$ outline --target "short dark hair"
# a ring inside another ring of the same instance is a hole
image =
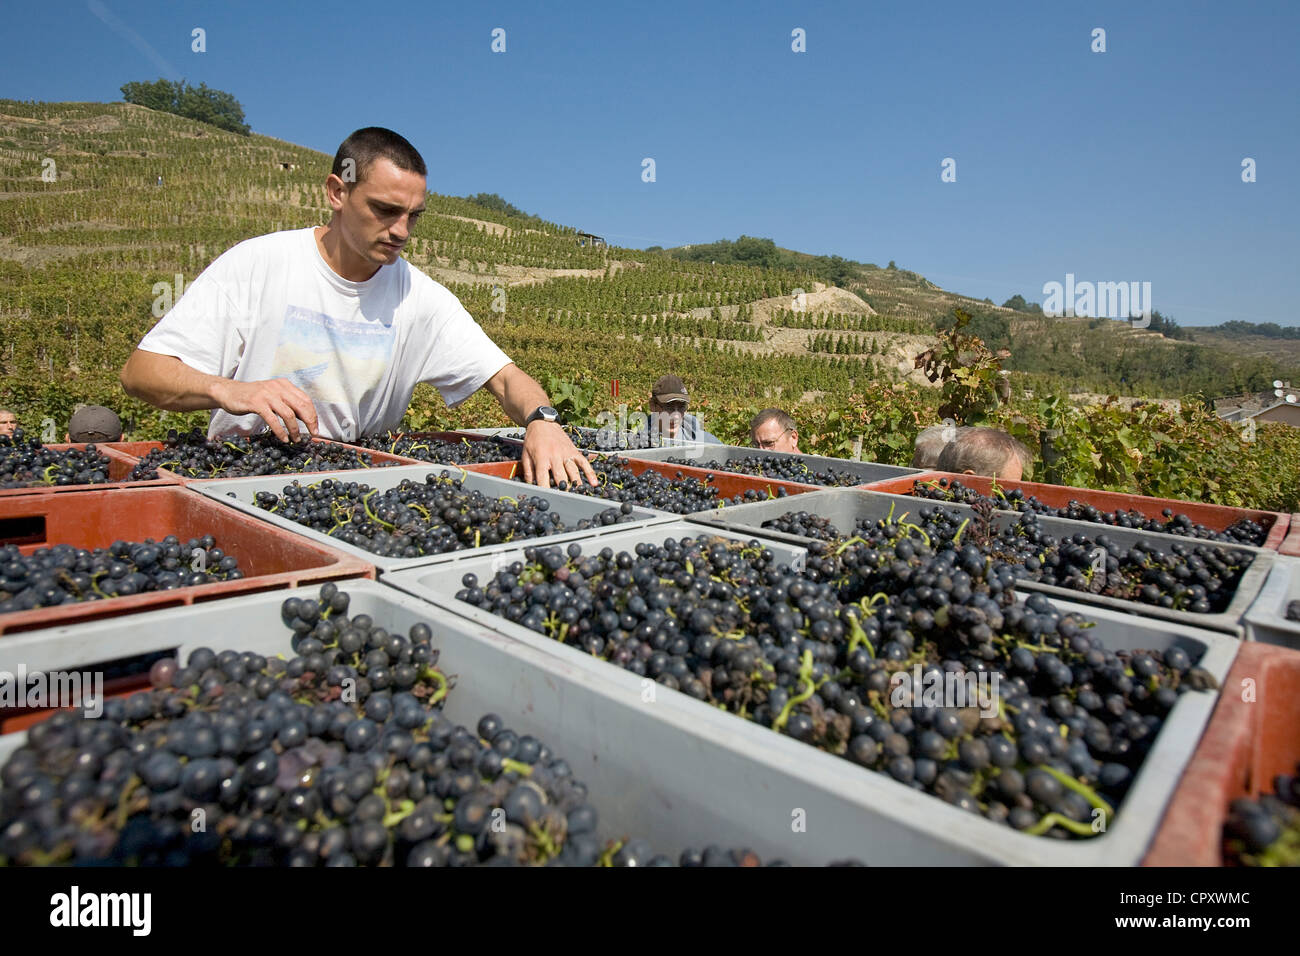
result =
[[[394,131],[380,127],[367,127],[356,130],[345,139],[336,152],[331,169],[332,174],[344,179],[345,161],[351,159],[353,164],[351,172],[355,177],[355,183],[359,184],[375,161],[379,159],[387,159],[400,169],[428,177],[426,166],[420,154],[410,142]]]
[[[986,427],[974,427],[959,430],[954,440],[945,446],[939,456],[937,470],[960,473],[969,470],[976,475],[996,476],[1013,455],[1019,459],[1024,473],[1028,476],[1032,465],[1032,456],[1027,447],[1008,434],[997,429]]]
[[[797,425],[794,419],[784,410],[777,408],[768,408],[759,412],[751,421],[749,430],[752,437],[757,428],[774,419],[783,431],[792,430],[797,430]]]

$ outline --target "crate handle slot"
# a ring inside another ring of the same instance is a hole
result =
[[[31,515],[9,518],[0,518],[0,545],[20,545],[41,544],[46,542],[46,519],[44,515]]]

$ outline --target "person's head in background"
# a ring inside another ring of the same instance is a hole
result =
[[[937,468],[942,471],[985,476],[1011,481],[1021,480],[1030,471],[1032,458],[1028,448],[1005,432],[987,427],[960,429],[954,440],[945,446],[938,459]]]
[[[798,434],[796,422],[788,413],[775,407],[762,410],[752,419],[750,427],[751,442],[757,448],[776,451],[798,453]]]
[[[652,386],[650,402],[650,410],[652,415],[651,428],[670,438],[676,438],[681,430],[681,426],[688,409],[688,396],[684,383],[678,376],[669,374],[661,377]]]
[[[12,437],[18,428],[18,422],[15,413],[8,409],[0,407],[0,436],[7,437]]]
[[[925,428],[919,433],[915,442],[913,459],[910,465],[915,468],[932,469],[937,468],[940,455],[947,444],[956,439],[957,435],[967,430],[965,426],[958,428],[951,424],[946,423]]]
[[[95,443],[112,442],[121,440],[123,432],[121,421],[115,412],[105,407],[96,405],[81,406],[70,418],[67,440],[72,443]]]

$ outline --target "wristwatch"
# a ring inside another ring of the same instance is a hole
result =
[[[559,417],[559,413],[555,408],[548,405],[541,405],[526,418],[524,425],[526,426],[534,421],[540,420],[552,423],[558,423]]]

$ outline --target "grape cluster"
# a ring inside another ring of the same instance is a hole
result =
[[[841,538],[840,532],[829,519],[819,514],[801,511],[785,513],[775,518],[762,522],[762,528],[807,538],[829,541]]]
[[[431,627],[418,622],[403,636],[364,614],[348,615],[350,595],[327,583],[315,599],[289,598],[280,615],[292,632],[292,658],[198,648],[183,662],[167,656],[150,669],[151,689],[106,701],[99,719],[64,710],[34,726],[0,771],[0,860],[20,864],[383,866],[661,866],[673,863],[640,839],[603,843],[597,836],[598,813],[566,761],[537,737],[512,731],[497,714],[484,715],[473,730],[447,719],[441,709],[455,682],[440,670]],[[691,866],[759,866],[751,850],[686,849],[679,862]]]
[[[901,529],[912,529],[935,547],[960,548],[964,540],[996,570],[1023,581],[1031,581],[1191,613],[1217,613],[1227,608],[1252,555],[1216,544],[1190,542],[1120,544],[1103,533],[1093,537],[1078,532],[1060,540],[1039,527],[1037,513],[1025,512],[999,530],[992,500],[986,499],[973,506],[974,517],[968,518],[937,505],[919,507],[913,522],[905,515],[877,520],[860,519],[848,540],[874,542],[891,538]],[[764,522],[762,526],[825,540],[843,540],[826,519],[803,512],[791,512]]]
[[[610,428],[593,428],[570,426],[564,426],[565,432],[577,449],[608,452],[615,451],[642,450],[679,444],[666,442],[659,434],[647,431],[620,431]],[[521,440],[525,437],[523,429],[507,433],[499,437]]]
[[[437,708],[449,690],[428,625],[416,624],[406,636],[389,632],[364,615],[347,618],[348,595],[327,584],[316,601],[286,600],[281,616],[294,632],[295,656],[287,660],[231,651],[195,650],[182,667],[174,658],[158,662],[150,673],[155,689],[106,702],[103,717],[94,721],[65,711],[34,727],[0,773],[4,788],[0,804],[0,855],[21,863],[109,861],[116,864],[387,865],[420,866],[595,862],[603,849],[595,837],[596,815],[565,763],[534,737],[515,735],[489,714],[475,733],[446,719]]]
[[[359,439],[354,443],[370,449],[438,464],[459,465],[520,460],[521,455],[521,445],[494,437],[477,440],[463,439],[457,442],[389,432],[383,436],[372,436]]]
[[[1247,518],[1239,519],[1221,532],[1196,523],[1184,514],[1176,514],[1169,507],[1162,510],[1163,520],[1147,516],[1135,510],[1104,511],[1093,505],[1073,500],[1063,507],[1049,506],[1018,488],[1009,490],[995,489],[995,495],[991,498],[955,479],[940,478],[935,482],[914,482],[913,495],[934,500],[951,501],[972,505],[990,499],[1000,508],[1132,529],[1178,535],[1222,542],[1260,546],[1267,539],[1267,531],[1257,523]]]
[[[608,451],[623,450],[640,450],[661,447],[666,444],[659,433],[647,431],[620,431],[608,428],[595,429],[571,427],[565,427],[566,432],[577,448],[588,450]]]
[[[1240,798],[1231,803],[1224,833],[1225,858],[1228,862],[1248,866],[1300,866],[1300,776],[1284,774],[1274,777],[1274,794],[1261,794],[1258,799]]]
[[[186,478],[222,478],[356,469],[392,466],[392,462],[374,463],[369,454],[328,442],[283,443],[268,431],[254,436],[230,436],[209,441],[202,431],[195,429],[182,436],[174,430],[169,431],[163,448],[151,450],[133,468],[129,480],[157,479],[159,467]]]
[[[144,542],[115,541],[107,548],[88,550],[65,544],[39,549],[26,556],[15,545],[0,546],[0,614],[156,591],[162,591],[243,578],[237,559],[218,548],[211,534],[183,542],[171,534],[159,542],[147,538]]]
[[[0,489],[46,486],[59,486],[108,483],[109,479],[110,460],[98,451],[94,444],[88,444],[82,449],[55,450],[46,446],[37,438],[26,438],[20,428],[13,436],[0,436]]]
[[[1109,819],[1180,692],[1214,685],[1181,648],[1139,653],[1113,652],[1087,633],[1091,622],[1062,613],[1040,594],[1016,605],[1010,567],[993,568],[976,547],[934,549],[908,527],[895,526],[886,540],[814,544],[806,573],[795,574],[756,541],[744,543],[700,536],[584,555],[581,546],[526,548],[523,558],[484,582],[467,573],[456,598],[687,694],[1025,832],[1061,838],[1095,835],[1094,821]],[[987,699],[933,698],[898,677],[916,668],[929,680],[991,686]]]
[[[865,478],[829,466],[823,471],[815,470],[799,458],[769,457],[750,455],[730,459],[724,462],[715,460],[698,460],[680,457],[670,457],[665,460],[669,463],[712,470],[758,476],[783,481],[826,486],[852,486],[864,484]]]
[[[636,520],[631,504],[603,510],[593,517],[568,525],[551,509],[548,499],[521,494],[518,498],[490,496],[480,491],[463,488],[463,478],[430,474],[423,483],[405,479],[390,490],[377,490],[365,484],[328,479],[306,486],[296,482],[283,488],[281,493],[257,492],[254,503],[261,508],[355,546],[386,557],[412,558]]]
[[[582,480],[575,484],[563,481],[556,486],[561,490],[684,515],[728,505],[767,500],[767,494],[755,489],[748,489],[740,494],[723,499],[712,486],[713,475],[704,480],[683,476],[681,472],[671,478],[650,469],[635,475],[628,459],[616,457],[601,457],[592,461],[593,470],[597,473],[600,484],[593,486]],[[784,487],[777,489],[777,497],[788,496]]]

